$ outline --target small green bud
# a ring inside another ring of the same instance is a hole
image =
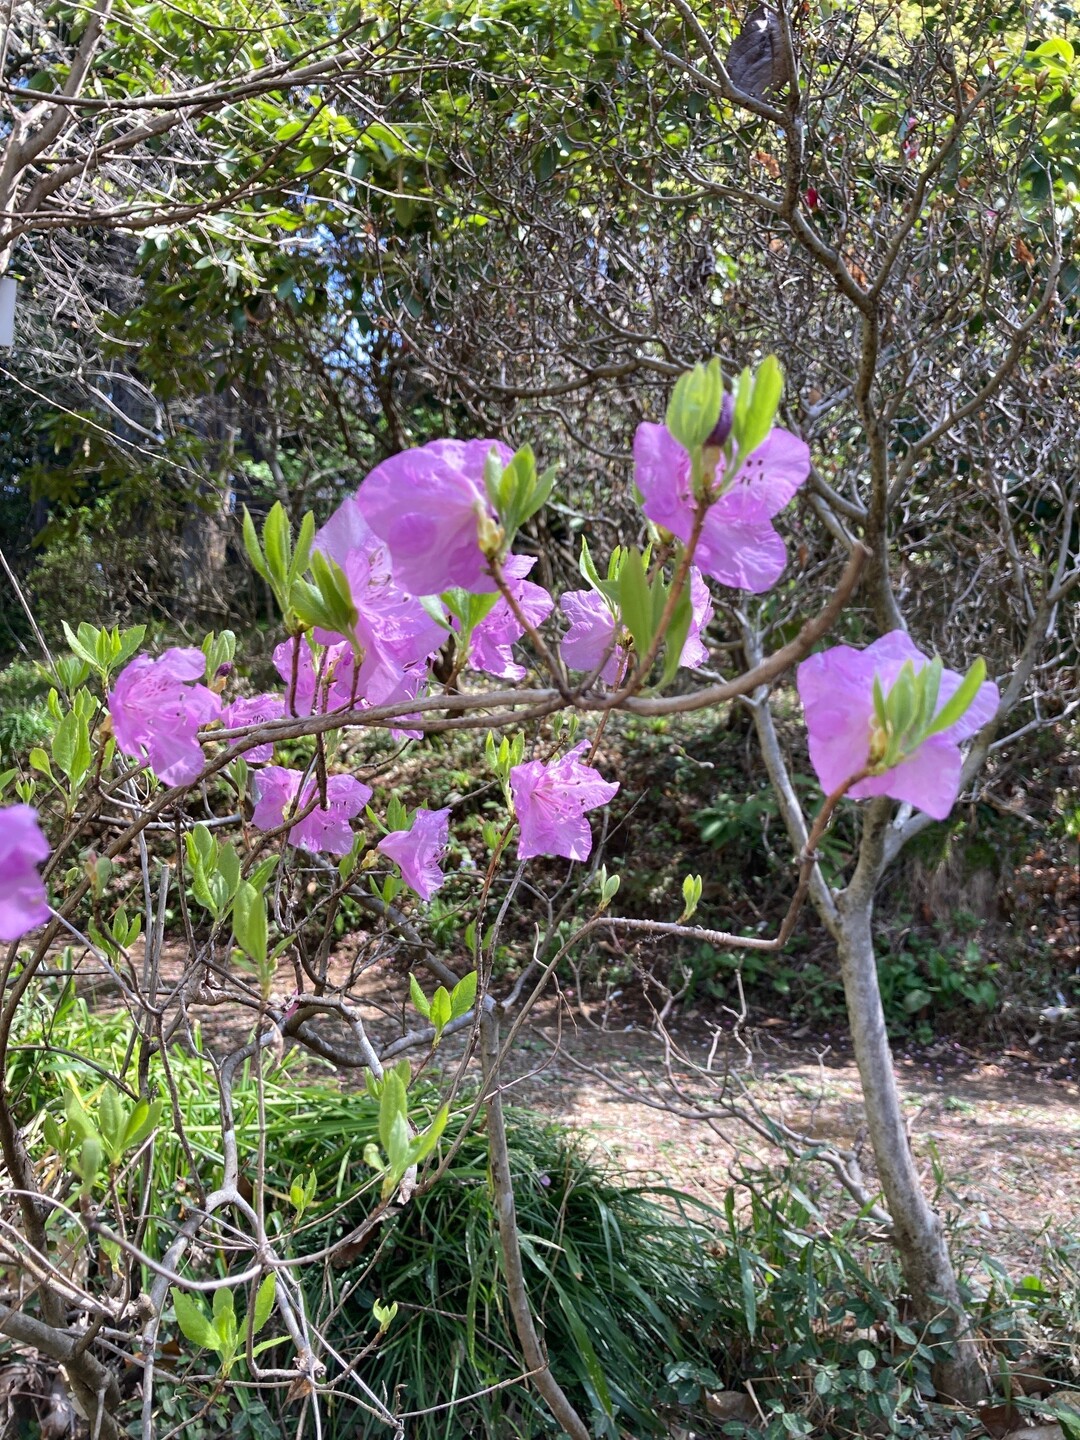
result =
[[[666,415],[666,425],[673,437],[688,451],[693,452],[705,444],[716,427],[721,415],[724,392],[719,360],[715,356],[707,365],[699,364],[679,378],[670,399]]]

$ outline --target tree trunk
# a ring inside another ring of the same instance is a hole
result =
[[[881,1000],[871,926],[875,888],[882,869],[884,837],[891,806],[886,800],[873,802],[868,813],[857,866],[849,887],[838,897],[840,921],[838,940],[847,1008],[864,1101],[867,1124],[881,1186],[893,1222],[895,1242],[904,1276],[919,1320],[925,1324],[943,1315],[952,1317],[951,1353],[934,1367],[934,1381],[940,1394],[961,1404],[974,1405],[987,1397],[988,1389],[976,1339],[962,1301],[941,1222],[923,1192],[906,1131]]]
[[[536,1330],[528,1297],[521,1257],[503,1111],[496,1068],[499,1052],[499,1025],[495,1012],[485,1006],[481,1013],[481,1049],[487,1098],[487,1128],[492,1182],[508,1302],[532,1384],[542,1396],[556,1421],[572,1440],[590,1440],[588,1430],[550,1370],[546,1354]]]

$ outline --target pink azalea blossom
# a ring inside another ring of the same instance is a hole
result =
[[[582,763],[580,758],[589,746],[583,742],[564,756],[548,764],[532,761],[513,767],[510,772],[510,787],[519,828],[518,856],[522,860],[540,855],[557,855],[580,861],[587,859],[592,847],[592,834],[584,812],[609,802],[618,791],[620,784],[606,782],[595,768]]]
[[[380,841],[377,848],[397,864],[408,887],[426,901],[442,886],[445,878],[439,864],[448,842],[450,808],[444,808],[436,811],[417,810],[411,829],[391,832]]]
[[[118,675],[107,700],[117,744],[126,755],[141,761],[146,759],[160,780],[169,786],[192,783],[203,769],[203,752],[196,737],[198,729],[219,716],[221,705],[220,698],[201,682],[205,672],[205,656],[196,648],[170,648],[157,661],[145,655],[136,656]]]
[[[917,673],[929,662],[902,630],[889,632],[862,651],[842,645],[810,657],[797,668],[797,683],[807,726],[811,760],[823,789],[829,794],[866,766],[870,753],[871,731],[874,726],[873,681],[876,674],[886,695],[909,659]],[[959,794],[962,759],[959,744],[980,729],[994,714],[1000,697],[996,684],[987,680],[979,689],[970,708],[956,724],[923,742],[911,756],[883,774],[865,778],[847,792],[854,799],[885,795],[924,811],[936,820],[946,819]],[[963,679],[957,672],[942,670],[936,713],[940,713]]]
[[[560,646],[563,661],[572,669],[591,671],[600,663],[615,633],[616,620],[603,597],[593,590],[565,592],[560,598],[560,609],[572,623]],[[713,617],[714,609],[711,595],[700,571],[692,566],[688,576],[692,611],[690,627],[680,657],[680,665],[697,669],[709,659],[709,652],[699,637]],[[618,683],[626,657],[624,646],[616,645],[601,671],[601,676],[610,686]]]
[[[616,619],[603,596],[591,589],[562,593],[559,602],[560,610],[572,624],[560,643],[560,652],[566,665],[573,669],[590,672],[599,665],[615,635]],[[604,664],[600,677],[610,685],[615,685],[620,678],[627,653],[623,646],[615,645]]]
[[[224,728],[228,729],[257,724],[281,718],[285,712],[285,702],[281,695],[267,693],[252,697],[239,697],[231,702],[220,714]],[[255,745],[244,753],[244,758],[250,764],[261,764],[271,760],[273,756],[273,743]]]
[[[302,638],[283,641],[273,651],[274,664],[285,685],[284,703],[288,703],[292,689],[292,712],[299,716],[322,714],[358,706],[358,686],[354,684],[355,661],[351,645],[343,641],[331,645],[322,653],[317,664],[310,645]],[[293,687],[294,653],[295,657],[295,687]]]
[[[733,483],[709,508],[694,557],[701,570],[725,585],[755,593],[765,592],[779,579],[786,563],[786,547],[770,521],[786,506],[809,475],[809,450],[804,442],[786,430],[775,428],[761,445],[747,457]],[[695,504],[691,491],[691,464],[689,454],[662,425],[641,423],[634,439],[635,480],[644,498],[645,515],[686,543],[692,533]],[[716,472],[717,484],[722,487],[724,458],[721,453]]]
[[[492,440],[439,440],[395,455],[377,465],[361,485],[357,498],[359,510],[371,529],[387,546],[395,582],[412,595],[428,595],[459,587],[474,593],[489,593],[496,588],[478,541],[478,519],[495,520],[483,481],[484,464],[493,446],[503,467],[513,458],[508,447]]]
[[[353,835],[349,822],[362,812],[372,795],[372,789],[352,776],[338,774],[327,777],[326,792],[327,808],[316,807],[300,821],[290,827],[287,837],[289,843],[310,851],[341,855],[347,854],[353,845]],[[256,804],[251,822],[259,829],[272,830],[282,826],[298,792],[303,775],[301,771],[271,765],[259,772],[253,780],[253,793]],[[295,813],[300,813],[319,794],[317,778],[311,776],[295,806]]]
[[[365,520],[358,495],[345,500],[315,536],[312,548],[339,564],[346,577],[358,616],[355,634],[363,652],[357,691],[359,698],[372,698],[372,693],[392,690],[404,672],[440,650],[446,632],[420,601],[394,582],[388,548]],[[340,638],[317,630],[315,638],[324,643],[334,643]]]
[[[19,940],[29,931],[48,920],[50,913],[44,884],[36,867],[48,858],[51,848],[39,825],[37,813],[30,805],[18,804],[0,808],[0,941],[7,943]]]
[[[274,664],[285,685],[286,698],[292,683],[294,645],[299,644],[297,656],[294,710],[298,716],[329,713],[342,709],[362,709],[396,704],[402,701],[415,699],[424,691],[428,678],[427,665],[415,665],[405,670],[398,670],[391,666],[376,668],[366,692],[361,695],[361,683],[368,668],[365,661],[356,677],[355,658],[351,647],[346,641],[329,646],[316,663],[308,642],[288,640],[278,645],[273,652]],[[391,729],[393,738],[420,738],[422,731]],[[400,718],[406,722],[416,717],[405,715]]]
[[[522,680],[527,670],[513,660],[512,647],[525,633],[505,597],[501,595],[492,609],[474,628],[470,643],[469,662],[472,668],[505,679]],[[554,600],[543,587],[525,579],[536,562],[534,557],[509,555],[503,563],[502,570],[509,589],[522,613],[533,627],[539,626],[554,609]]]

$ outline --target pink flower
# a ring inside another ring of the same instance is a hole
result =
[[[286,687],[283,704],[287,704],[293,682],[294,651],[296,680],[292,699],[294,714],[301,716],[326,713],[359,705],[354,683],[355,662],[351,646],[343,641],[328,647],[321,655],[317,666],[310,646],[304,638],[282,641],[273,652],[274,664]]]
[[[328,775],[326,788],[327,808],[316,807],[299,822],[291,826],[287,836],[289,843],[310,851],[341,855],[347,854],[352,847],[353,837],[349,822],[361,812],[372,796],[372,790],[351,775]],[[284,823],[287,809],[300,813],[318,794],[318,782],[314,776],[310,777],[296,805],[292,806],[303,777],[302,772],[272,765],[257,773],[253,783],[253,792],[256,803],[252,821],[257,828],[267,830],[276,829]]]
[[[581,763],[580,757],[589,746],[583,742],[563,757],[549,764],[533,761],[513,767],[510,772],[510,788],[520,830],[518,856],[522,860],[539,855],[558,855],[581,861],[586,860],[592,848],[592,834],[584,812],[609,802],[618,791],[620,784],[606,782],[594,768]]]
[[[198,729],[217,717],[222,706],[219,697],[200,682],[205,674],[205,656],[196,648],[170,648],[157,661],[140,654],[118,674],[115,685],[107,699],[118,747],[127,755],[140,761],[146,759],[160,780],[169,786],[192,783],[203,769],[203,753],[196,737]]]
[[[372,690],[392,689],[404,671],[424,661],[441,647],[446,631],[415,597],[394,582],[388,549],[365,520],[358,495],[344,501],[314,537],[313,547],[340,565],[349,583],[352,600],[359,614],[355,633],[363,652],[357,695],[368,699]],[[317,630],[315,638],[328,644],[340,638]]]
[[[437,811],[417,810],[411,829],[391,832],[380,841],[377,848],[399,866],[405,883],[426,902],[442,886],[445,877],[438,865],[448,842],[450,809],[444,808]]]
[[[507,465],[513,456],[506,446],[491,440],[440,440],[398,454],[377,465],[361,486],[356,500],[363,518],[388,549],[395,582],[412,595],[436,594],[456,586],[474,593],[490,593],[495,587],[478,541],[478,519],[495,520],[483,479],[484,464],[493,446],[502,465]]]
[[[470,643],[469,662],[473,669],[507,679],[522,680],[527,670],[513,660],[512,647],[525,633],[505,597],[501,595],[492,609],[474,628]],[[509,589],[521,611],[532,626],[538,627],[554,609],[554,601],[544,588],[524,578],[536,564],[535,557],[508,555],[501,567]]]
[[[590,672],[598,666],[615,634],[616,619],[602,595],[592,590],[563,592],[558,605],[571,624],[560,645],[561,656],[569,668]],[[601,678],[611,686],[618,682],[627,653],[623,646],[615,645],[601,672]]]
[[[227,729],[262,723],[280,718],[285,714],[285,702],[281,695],[267,693],[252,697],[239,697],[231,702],[221,713],[222,725]],[[244,757],[249,764],[260,764],[271,760],[273,756],[273,743],[268,743],[255,746],[245,752]]]
[[[0,940],[6,943],[19,940],[30,930],[48,920],[50,913],[44,884],[36,867],[49,857],[49,844],[40,827],[36,810],[28,805],[17,804],[0,809]]]
[[[709,651],[701,639],[701,634],[713,618],[714,608],[712,597],[707,585],[699,569],[691,565],[688,576],[691,605],[691,620],[680,658],[680,665],[692,669],[699,668],[710,660]]]
[[[886,695],[908,659],[918,672],[929,662],[904,632],[898,630],[886,634],[862,651],[841,645],[808,658],[798,668],[797,683],[807,726],[811,760],[823,789],[829,794],[867,765],[870,752],[871,731],[874,725],[873,682],[876,673]],[[956,724],[924,741],[911,756],[883,774],[864,778],[847,793],[854,799],[885,795],[924,811],[936,820],[946,819],[959,793],[962,760],[959,745],[983,726],[995,713],[1000,695],[996,685],[988,681],[981,686],[970,708]],[[943,669],[935,714],[939,713],[961,683],[961,675]]]
[[[591,671],[598,665],[615,633],[615,617],[602,596],[591,590],[565,592],[560,599],[560,608],[572,623],[560,646],[563,659],[570,668]],[[714,610],[711,594],[699,570],[692,566],[688,572],[692,613],[690,626],[679,663],[687,668],[698,668],[708,660],[710,654],[699,637],[712,618]],[[611,686],[618,682],[627,653],[621,645],[616,645],[600,675]]]
[[[789,503],[809,472],[809,451],[804,441],[778,427],[743,463],[733,483],[709,508],[694,557],[701,569],[724,585],[761,594],[778,580],[786,563],[786,547],[770,521]],[[643,495],[645,515],[686,543],[692,532],[695,502],[691,493],[690,456],[663,425],[641,423],[634,439],[635,480]],[[724,458],[721,454],[716,473],[717,486],[722,488]]]
[[[294,645],[298,644],[294,709],[298,716],[329,713],[342,709],[364,709],[414,699],[424,690],[428,677],[426,665],[416,665],[402,671],[390,666],[376,665],[370,670],[366,659],[357,677],[353,652],[347,641],[329,645],[316,663],[308,642],[288,640],[278,645],[273,652],[274,664],[283,680],[287,699],[292,680]],[[391,729],[393,738],[420,738],[421,732]],[[364,675],[369,675],[371,681],[365,693],[360,692]],[[402,716],[405,722],[414,717]]]

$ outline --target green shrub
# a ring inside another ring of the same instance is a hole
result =
[[[32,747],[43,743],[51,733],[52,723],[45,702],[48,684],[39,667],[31,661],[13,661],[0,671],[0,767],[7,766],[24,757]]]
[[[706,1209],[672,1188],[617,1185],[565,1130],[515,1108],[507,1117],[526,1277],[554,1371],[598,1435],[666,1435],[665,1411],[700,1409],[706,1387],[716,1387],[731,1327],[739,1319],[717,1286],[711,1254],[714,1233]],[[375,1300],[398,1303],[399,1313],[366,1372],[405,1411],[426,1409],[514,1379],[520,1372],[517,1345],[502,1290],[485,1136],[474,1129],[439,1184],[398,1211],[379,1233],[377,1246],[342,1271],[323,1264],[309,1272],[308,1295],[341,1306],[328,1333],[338,1351],[348,1357],[372,1337],[371,1307]],[[353,1228],[365,1209],[336,1210],[336,1189],[354,1169],[374,1119],[353,1096],[321,1090],[303,1093],[301,1123],[273,1114],[267,1148],[282,1186],[288,1175],[315,1170],[330,1219],[304,1232],[303,1249],[316,1250]],[[525,1437],[556,1433],[542,1403],[523,1385],[513,1385],[411,1423],[414,1437]],[[354,1410],[345,1405],[331,1420],[329,1435],[355,1435]]]

